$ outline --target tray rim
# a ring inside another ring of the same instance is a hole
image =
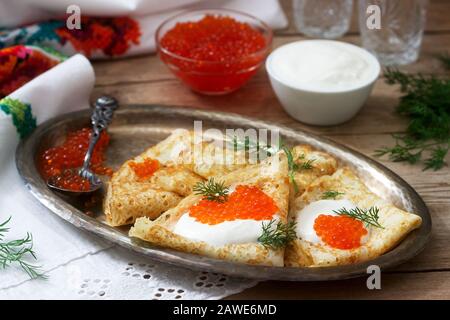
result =
[[[34,164],[34,155],[31,151],[33,147],[39,143],[38,138],[49,129],[63,120],[75,117],[84,117],[88,120],[91,113],[90,109],[86,109],[64,114],[48,119],[37,127],[31,135],[21,141],[16,150],[16,166],[20,175],[25,182],[26,186],[34,197],[54,214],[74,225],[121,246],[160,262],[202,271],[215,272],[237,277],[250,278],[258,280],[305,281],[326,281],[352,278],[367,275],[366,270],[369,265],[378,265],[383,271],[405,262],[421,252],[430,238],[432,225],[430,213],[423,200],[409,184],[394,172],[380,163],[351,148],[324,137],[309,132],[303,129],[294,129],[287,126],[237,114],[219,111],[207,111],[190,107],[150,104],[130,104],[117,109],[116,114],[128,112],[154,112],[172,116],[176,115],[227,122],[227,118],[233,122],[239,121],[248,126],[254,127],[275,128],[279,129],[281,134],[289,132],[288,136],[300,138],[313,141],[317,144],[330,146],[338,150],[344,151],[359,159],[368,163],[373,167],[381,171],[393,181],[404,188],[404,192],[414,204],[422,218],[422,225],[407,236],[398,247],[374,259],[368,261],[350,265],[333,267],[306,267],[302,268],[257,266],[237,263],[181,252],[170,249],[156,247],[146,243],[142,240],[131,238],[119,232],[116,228],[108,226],[93,218],[86,215],[56,195],[47,188],[42,188],[43,181],[36,180],[37,169]],[[396,251],[414,232],[415,238],[412,245],[398,253]],[[32,155],[27,157],[27,151]]]

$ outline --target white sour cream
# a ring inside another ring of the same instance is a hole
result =
[[[296,231],[297,237],[302,239],[314,243],[318,243],[322,241],[317,235],[314,229],[314,223],[317,217],[321,214],[336,216],[336,214],[332,211],[336,210],[336,211],[342,208],[346,208],[348,210],[356,208],[355,204],[350,201],[346,199],[340,200],[321,200],[313,202],[308,205],[301,210],[296,213]]]
[[[349,44],[335,41],[319,40],[314,40],[310,41],[300,41],[291,43],[283,46],[274,51],[271,56],[269,66],[271,74],[280,81],[291,87],[308,90],[325,92],[330,91],[341,91],[348,90],[362,86],[373,80],[378,75],[378,71],[373,62],[374,58],[370,53],[356,46]]]
[[[265,220],[259,221],[248,219],[240,219],[231,221],[227,221],[214,225],[204,224],[197,221],[187,213],[183,214],[176,224],[173,232],[188,239],[205,242],[213,246],[219,247],[230,244],[255,243],[262,232],[262,222],[267,223],[271,220]]]

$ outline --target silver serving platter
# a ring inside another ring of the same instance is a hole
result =
[[[192,128],[194,120],[203,120],[203,129],[212,128],[255,128],[278,129],[286,143],[290,145],[305,143],[329,153],[338,159],[341,165],[347,165],[353,168],[372,191],[401,208],[415,213],[421,216],[423,220],[422,226],[408,235],[399,245],[389,252],[368,262],[336,267],[301,268],[253,266],[223,261],[154,246],[127,236],[128,228],[115,228],[105,225],[101,207],[95,209],[97,213],[94,217],[84,214],[82,200],[67,198],[48,189],[37,170],[36,161],[38,152],[61,142],[69,131],[89,126],[90,110],[86,110],[63,115],[47,121],[39,126],[28,138],[21,142],[16,151],[16,162],[18,170],[32,194],[53,213],[76,226],[89,231],[124,247],[145,255],[150,259],[198,270],[221,273],[241,277],[270,280],[309,281],[336,280],[366,275],[368,265],[378,265],[384,270],[404,262],[418,254],[424,247],[431,233],[431,217],[423,201],[411,186],[389,169],[354,150],[322,137],[316,136],[311,133],[237,115],[217,112],[210,112],[186,108],[152,105],[137,105],[118,108],[109,130],[111,141],[107,154],[107,165],[116,169],[126,160],[140,153],[149,146],[158,142],[170,134],[176,128]]]

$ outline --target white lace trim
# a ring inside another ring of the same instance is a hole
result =
[[[146,257],[134,254],[124,249],[117,247],[112,247],[73,261],[48,272],[49,279],[45,281],[39,280],[27,281],[0,291],[0,297],[6,299],[142,299],[155,300],[172,299],[178,300],[189,299],[218,299],[241,291],[256,284],[253,280],[234,278],[221,274],[205,272],[198,272],[166,264],[149,261]]]

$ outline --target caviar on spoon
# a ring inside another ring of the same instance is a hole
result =
[[[90,164],[95,145],[96,145],[99,140],[101,134],[111,122],[113,113],[117,106],[117,102],[113,97],[103,96],[97,99],[93,113],[91,117],[92,131],[87,152],[86,153],[82,167],[79,169],[70,169],[64,170],[61,174],[52,176],[47,179],[47,185],[52,189],[73,195],[85,194],[94,192],[101,188],[102,182],[100,178],[90,170]]]

